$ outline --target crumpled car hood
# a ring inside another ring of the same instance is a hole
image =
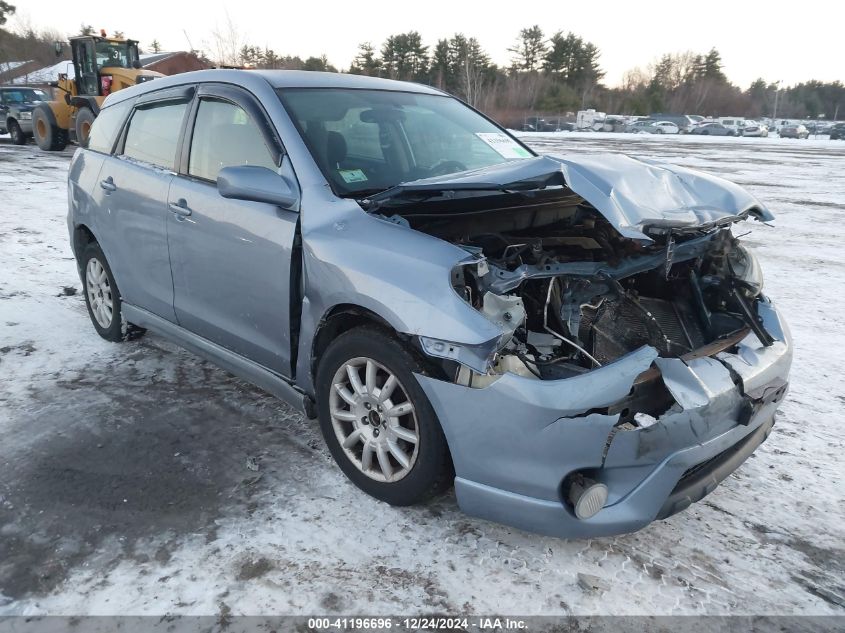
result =
[[[567,186],[595,207],[623,236],[634,239],[651,241],[644,231],[646,227],[689,228],[740,219],[750,214],[764,221],[773,220],[773,216],[763,203],[738,185],[712,175],[681,167],[641,160],[618,154],[596,154],[571,157],[545,156],[511,162],[449,176],[424,179],[401,185],[406,190],[442,189],[445,185],[458,190],[489,185],[499,187],[532,181],[541,186],[544,181],[555,185],[555,176],[562,173]]]

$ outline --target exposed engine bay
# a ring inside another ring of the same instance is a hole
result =
[[[690,227],[649,226],[647,240],[626,239],[582,197],[565,187],[532,192],[453,196],[419,205],[404,205],[392,219],[465,248],[474,258],[453,270],[452,285],[462,298],[504,330],[498,353],[486,375],[461,366],[454,380],[469,387],[484,387],[508,372],[540,380],[565,379],[604,365],[647,344],[655,348],[661,357],[691,357],[723,351],[752,330],[765,345],[772,342],[756,315],[756,298],[762,290],[762,277],[756,260],[730,232],[734,219],[707,226]]]

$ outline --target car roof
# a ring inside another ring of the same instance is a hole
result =
[[[178,74],[153,80],[116,92],[108,98],[103,107],[134,97],[163,88],[187,84],[216,82],[234,84],[249,89],[260,83],[270,84],[274,88],[337,88],[385,90],[440,95],[446,94],[432,87],[416,83],[344,73],[286,70],[261,70],[209,69]]]

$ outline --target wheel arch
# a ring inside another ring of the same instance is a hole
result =
[[[329,309],[320,320],[312,340],[309,373],[310,384],[314,386],[320,360],[331,342],[346,332],[358,327],[369,326],[379,330],[403,343],[411,353],[415,355],[426,369],[426,374],[445,380],[457,370],[457,366],[453,361],[433,358],[424,353],[416,336],[397,330],[389,321],[370,309],[356,304],[345,303],[336,305]]]
[[[317,369],[320,359],[332,340],[354,328],[368,325],[381,329],[394,336],[401,337],[399,333],[382,317],[370,309],[351,303],[337,304],[325,312],[319,321],[312,340],[309,372],[312,385],[316,375]]]
[[[93,243],[99,244],[99,242],[91,229],[85,224],[77,224],[73,230],[73,240],[72,245],[75,257],[78,259],[82,251],[88,244]]]

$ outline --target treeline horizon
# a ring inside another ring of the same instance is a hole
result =
[[[713,116],[771,117],[777,97],[778,118],[845,117],[845,85],[840,81],[826,82],[810,80],[783,87],[759,78],[744,90],[727,79],[719,50],[667,53],[645,67],[634,67],[626,72],[620,85],[612,88],[602,83],[605,73],[600,64],[601,48],[571,32],[558,31],[548,34],[537,24],[519,31],[509,51],[511,58],[509,66],[496,65],[475,37],[459,33],[427,45],[418,30],[391,35],[378,45],[371,42],[361,43],[349,68],[336,68],[324,55],[316,58],[277,54],[272,48],[252,45],[230,21],[226,29],[213,32],[211,40],[202,42],[202,48],[191,51],[210,65],[351,73],[423,83],[445,90],[507,125],[519,125],[528,116],[563,116],[589,107],[608,114],[647,115],[656,112]],[[6,31],[0,18],[0,63],[33,59],[48,65],[55,63],[54,42],[63,36],[29,27],[20,32]],[[162,51],[158,40],[141,47],[150,52]],[[78,33],[93,34],[93,27],[82,24]]]

